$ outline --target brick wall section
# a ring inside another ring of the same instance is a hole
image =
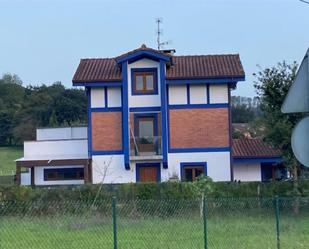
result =
[[[90,115],[92,115],[92,150],[122,150],[122,122],[121,124],[122,116],[122,112],[94,112]]]
[[[173,109],[169,110],[170,120],[170,142],[171,148],[196,148],[219,147],[229,147],[229,129],[228,108],[206,108],[204,109]]]

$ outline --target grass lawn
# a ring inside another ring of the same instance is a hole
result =
[[[18,158],[22,157],[23,153],[23,148],[21,147],[15,147],[11,146],[13,147],[0,147],[0,175],[4,175],[9,174],[13,171],[15,172],[15,164],[14,160],[18,159]]]
[[[92,216],[76,217],[62,216],[50,218],[27,218],[1,217],[0,228],[0,249],[7,249],[21,248],[26,249],[52,249],[56,248],[65,249],[69,248],[80,249],[84,248],[95,249],[108,249],[113,248],[113,227],[111,218]],[[202,219],[196,216],[184,218],[158,218],[160,217],[131,219],[118,217],[117,221],[118,225],[118,249],[187,249],[204,248],[203,225]],[[208,249],[259,249],[276,248],[276,236],[275,221],[273,216],[254,216],[237,214],[237,216],[219,217],[209,217],[208,222]],[[296,217],[288,216],[281,217],[281,249],[289,249],[308,248],[309,240],[309,215]]]

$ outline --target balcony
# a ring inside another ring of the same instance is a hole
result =
[[[131,137],[130,142],[130,160],[157,160],[162,159],[162,145],[161,140],[162,140],[161,136],[145,136],[141,137]]]

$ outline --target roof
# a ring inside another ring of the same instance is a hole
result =
[[[142,51],[148,51],[163,56],[167,56],[171,58],[171,64],[167,68],[166,75],[166,79],[170,80],[179,79],[194,79],[239,78],[243,78],[245,74],[238,54],[212,55],[197,55],[179,56],[167,55],[160,51],[152,49],[142,45],[143,46],[117,57],[111,58],[81,59],[80,63],[73,78],[73,83],[82,83],[105,82],[119,82],[122,80],[121,73],[121,67],[117,62],[124,58],[132,55],[135,53]]]
[[[261,139],[233,139],[232,146],[232,157],[235,158],[244,158],[242,159],[251,158],[264,158],[281,157],[281,155],[280,151],[267,144]]]

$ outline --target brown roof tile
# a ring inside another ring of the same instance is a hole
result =
[[[235,158],[247,158],[276,157],[280,157],[281,155],[280,151],[276,149],[262,141],[262,139],[233,139],[232,146],[232,156]]]
[[[171,56],[172,64],[167,68],[166,77],[168,79],[194,79],[209,78],[244,77],[244,71],[238,54],[228,54],[226,55],[201,55],[179,56]],[[143,46],[135,50],[134,50],[115,58],[91,59],[82,59],[73,78],[73,83],[85,82],[112,81],[121,81],[121,70],[116,61],[118,59],[140,50],[147,50],[162,53],[156,50]]]

